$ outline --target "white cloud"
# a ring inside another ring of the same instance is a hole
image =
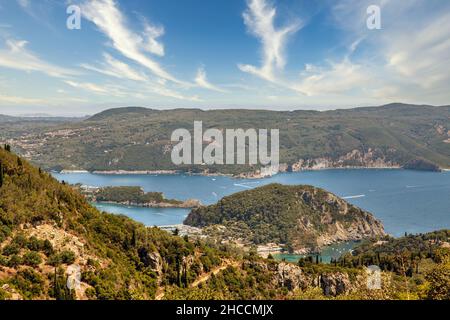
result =
[[[147,68],[158,77],[177,83],[183,83],[177,79],[161,67],[159,63],[147,56],[146,53],[152,53],[160,56],[164,54],[163,45],[156,40],[163,34],[162,29],[153,27],[147,24],[143,34],[137,34],[128,28],[125,17],[119,9],[114,0],[88,0],[82,6],[81,10],[85,18],[93,22],[112,42],[113,47],[126,57],[138,63]]]
[[[198,69],[197,74],[195,79],[195,83],[200,87],[214,91],[225,93],[226,91],[222,89],[217,86],[210,83],[207,78],[205,70],[202,67]]]
[[[393,69],[399,74],[404,77],[405,81],[411,81],[425,89],[444,85],[448,91],[450,76],[450,13],[445,13],[426,23],[423,28],[418,28],[413,37],[407,37],[397,34],[386,36],[384,40],[386,44],[386,59],[388,63],[387,67]]]
[[[16,96],[4,95],[0,93],[0,103],[15,104],[35,104],[44,103],[44,100],[40,99],[32,98],[20,97]]]
[[[66,84],[75,88],[79,88],[85,90],[95,93],[100,94],[106,94],[110,93],[108,89],[104,87],[91,83],[85,82],[83,83],[67,80],[63,82],[67,83]]]
[[[292,88],[309,96],[328,94],[344,94],[353,89],[361,86],[362,82],[365,85],[370,85],[370,76],[364,68],[360,65],[352,63],[348,59],[344,59],[341,63],[336,63],[330,62],[328,67],[324,68],[311,65],[306,65],[300,83],[293,85]]]
[[[163,44],[157,41],[157,39],[163,35],[164,35],[164,28],[162,27],[157,27],[152,25],[147,22],[145,25],[144,32],[144,36],[147,42],[143,44],[146,50],[156,55],[160,56],[164,56],[165,52]]]
[[[155,84],[147,86],[147,89],[152,92],[159,95],[180,100],[199,102],[202,101],[198,96],[187,96],[163,86]],[[145,97],[145,92],[141,92],[142,93]]]
[[[244,20],[249,32],[261,41],[263,54],[261,67],[256,67],[252,65],[238,65],[239,69],[244,72],[250,73],[269,81],[276,81],[276,77],[275,72],[283,69],[286,63],[284,52],[285,47],[289,36],[296,32],[301,28],[301,24],[297,21],[279,29],[275,27],[276,8],[272,6],[265,0],[248,0],[248,7],[243,16]]]
[[[82,67],[86,69],[104,74],[110,76],[121,79],[127,79],[135,81],[148,81],[147,77],[143,74],[135,70],[131,67],[125,63],[114,58],[106,52],[103,56],[104,58],[104,62],[101,67],[97,67],[87,64],[81,64]]]
[[[6,43],[7,49],[0,50],[0,66],[13,69],[29,72],[41,72],[53,77],[62,78],[79,74],[76,71],[54,65],[43,60],[26,48],[28,42],[26,41],[7,40]]]

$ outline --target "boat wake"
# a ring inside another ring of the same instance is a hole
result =
[[[352,199],[365,197],[367,195],[362,194],[360,195],[355,195],[342,197],[342,199]]]
[[[236,184],[235,182],[234,186],[236,186],[249,189],[254,189],[252,187],[242,184]]]

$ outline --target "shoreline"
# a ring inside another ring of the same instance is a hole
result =
[[[192,200],[183,201],[183,202],[179,204],[175,204],[167,202],[153,203],[140,203],[126,202],[104,201],[94,201],[91,203],[100,204],[109,204],[127,207],[146,208],[164,208],[187,209],[192,209],[201,206],[201,202],[195,199],[190,199]],[[197,205],[190,205],[190,201],[195,201]]]
[[[278,175],[284,173],[309,172],[317,171],[336,170],[405,170],[431,172],[437,172],[439,171],[427,170],[420,170],[408,169],[398,166],[368,167],[354,166],[348,167],[334,167],[312,168],[306,168],[294,171],[281,171],[272,175],[259,177],[258,173],[252,172],[234,174],[220,173],[194,173],[175,170],[120,170],[102,171],[94,170],[96,171],[80,170],[62,170],[56,173],[64,175],[67,174],[76,174],[85,173],[101,175],[171,175],[169,176],[176,175],[201,176],[210,177],[230,177],[236,179],[262,179]],[[440,172],[450,172],[450,168],[441,168]]]

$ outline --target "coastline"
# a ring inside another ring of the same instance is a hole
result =
[[[123,202],[109,201],[93,201],[93,203],[102,204],[111,204],[115,205],[126,206],[146,208],[176,208],[189,209],[196,208],[202,205],[200,201],[195,199],[190,199],[178,204],[176,204],[168,202],[162,202],[158,203],[154,202],[144,203],[136,203],[127,201]]]
[[[281,173],[310,172],[316,171],[337,170],[414,170],[412,169],[407,169],[400,166],[384,166],[376,167],[370,166],[366,167],[360,166],[348,166],[344,167],[331,167],[309,168],[303,168],[300,170],[290,171],[288,170],[280,171],[271,175],[260,176],[259,172],[250,172],[235,174],[229,174],[217,172],[217,173],[202,172],[198,173],[187,172],[176,170],[121,170],[101,171],[97,170],[93,171],[83,170],[61,170],[58,174],[76,174],[85,173],[103,175],[184,175],[195,176],[218,177],[230,177],[236,179],[262,179],[280,174]],[[450,169],[446,168],[447,169],[439,169],[443,172],[450,172]],[[414,171],[420,171],[419,169]]]

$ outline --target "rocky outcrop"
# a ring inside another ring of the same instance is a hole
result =
[[[439,172],[441,171],[440,167],[433,163],[429,161],[422,159],[414,159],[405,164],[404,168],[406,169],[424,171],[430,171]]]
[[[339,272],[335,273],[327,274],[322,274],[320,277],[320,287],[322,288],[324,295],[329,296],[336,296],[341,294],[348,293],[353,287],[349,278],[348,274]]]
[[[151,252],[146,249],[147,248],[142,248],[138,251],[141,262],[145,265],[143,266],[148,267],[155,272],[160,275],[162,273],[163,267],[163,261],[160,254],[157,252]]]
[[[298,289],[304,289],[311,285],[312,283],[311,277],[306,276],[300,267],[293,264],[281,262],[279,263],[275,272],[275,282],[280,286],[286,287],[288,290],[292,291]]]
[[[334,297],[340,295],[347,294],[359,287],[357,283],[352,283],[348,274],[343,272],[328,272],[311,274],[304,271],[300,266],[290,263],[283,262],[275,263],[270,263],[259,261],[246,261],[244,266],[250,266],[257,269],[266,271],[272,274],[273,282],[276,286],[283,287],[292,292],[298,290],[305,290],[314,287],[320,287],[324,295]]]
[[[366,152],[356,149],[344,155],[335,158],[329,157],[324,157],[301,159],[289,166],[288,171],[294,172],[304,170],[316,170],[334,168],[399,168],[402,166],[394,161],[388,159],[396,153],[396,149],[389,149],[386,153],[378,149],[369,148]]]

